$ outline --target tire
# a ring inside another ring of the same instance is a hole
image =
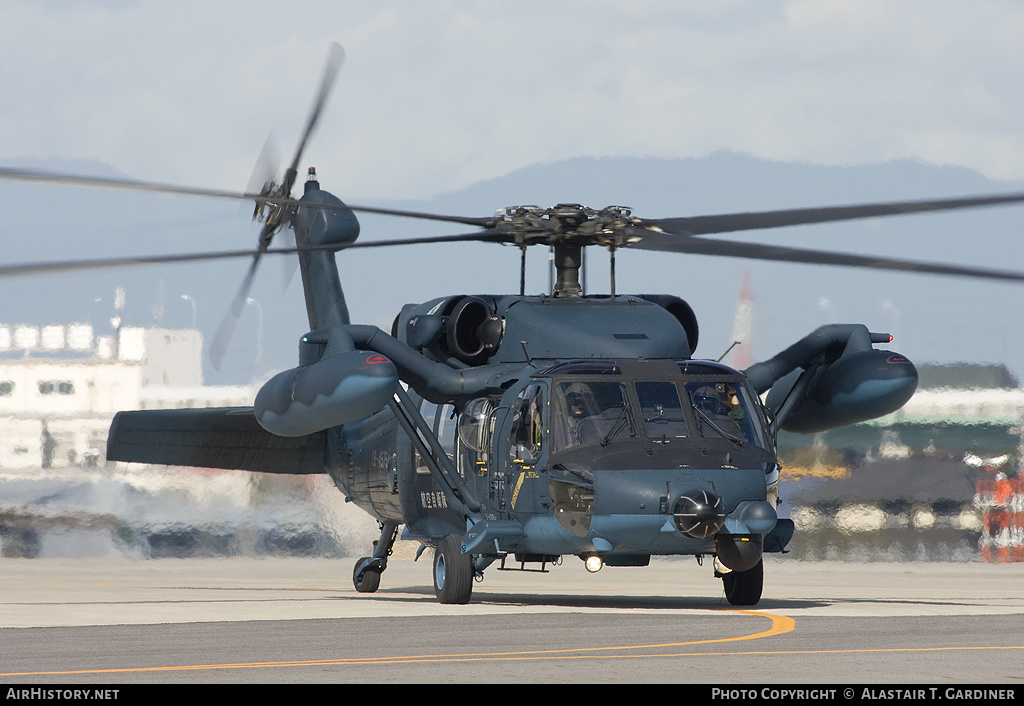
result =
[[[359,568],[361,564],[367,560],[363,558],[356,563],[353,573],[353,583],[357,592],[364,593],[374,593],[379,587],[381,575],[379,570],[368,569],[364,570],[360,573]]]
[[[435,596],[441,604],[466,604],[471,599],[474,575],[472,555],[462,553],[461,538],[456,535],[448,535],[438,545],[435,550],[433,565],[434,587]]]
[[[750,569],[745,571],[732,571],[722,576],[727,601],[732,605],[754,605],[759,602],[763,588],[763,559]]]

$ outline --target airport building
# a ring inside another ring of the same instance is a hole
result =
[[[107,432],[114,414],[119,410],[251,405],[254,392],[249,386],[213,387],[203,386],[202,361],[202,336],[199,330],[123,327],[114,336],[96,336],[89,324],[40,326],[0,326],[0,470],[95,467],[104,463]]]
[[[120,410],[251,406],[257,386],[206,386],[202,374],[203,339],[199,330],[122,327],[112,336],[97,336],[88,324],[40,327],[0,325],[0,557],[58,557],[127,556],[136,558],[273,554],[335,556],[348,554],[348,547],[367,547],[379,532],[370,518],[344,501],[327,476],[282,476],[231,471],[159,467],[105,461],[106,441],[112,417]]]

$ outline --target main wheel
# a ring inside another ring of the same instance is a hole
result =
[[[474,573],[472,555],[462,553],[461,538],[456,535],[448,535],[438,545],[435,550],[433,568],[435,596],[441,604],[467,604],[471,597]]]
[[[353,583],[357,592],[366,593],[371,593],[378,590],[380,582],[381,574],[380,570],[366,569],[360,572],[360,567],[367,558],[362,558],[356,564],[353,573]]]
[[[726,597],[730,605],[754,605],[759,602],[763,588],[763,559],[750,569],[745,571],[732,571],[722,576]]]

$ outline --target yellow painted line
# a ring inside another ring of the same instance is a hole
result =
[[[251,668],[272,668],[302,666],[330,666],[473,661],[484,661],[502,659],[530,660],[579,659],[599,657],[598,652],[647,650],[752,640],[783,634],[795,630],[795,621],[791,617],[746,610],[710,609],[714,611],[729,612],[770,619],[772,624],[768,630],[757,633],[732,637],[669,643],[526,651],[475,653],[447,655],[417,655],[377,658],[348,658],[270,662],[212,664],[157,667],[122,668],[12,673],[0,673],[0,677],[84,674],[101,674]],[[663,655],[608,655],[612,657],[662,656]]]
[[[895,648],[872,650],[792,650],[733,652],[699,652],[660,654],[604,655],[555,655],[558,651],[530,653],[494,653],[475,655],[433,655],[404,657],[356,658],[329,660],[298,660],[290,662],[261,662],[221,664],[203,664],[172,667],[141,667],[129,669],[85,669],[74,671],[16,672],[0,676],[31,676],[81,674],[97,674],[224,669],[241,669],[286,667],[365,666],[395,664],[426,664],[448,662],[482,662],[498,660],[510,661],[573,660],[614,659],[648,659],[656,657],[791,657],[795,655],[832,655],[907,652],[955,652],[981,650],[1024,650],[1024,646],[1000,647]],[[590,650],[630,650],[623,648],[587,648],[568,652],[586,652]],[[663,646],[649,645],[635,648],[652,648]],[[737,637],[729,639],[750,639],[750,637]]]
[[[706,655],[725,656],[741,656],[745,655],[768,656],[776,655],[781,656],[795,655],[836,654],[891,653],[936,652],[1010,650],[1024,650],[1024,645],[1017,646],[953,646],[910,648],[872,648],[832,650],[798,650],[776,651],[727,652],[711,653],[704,652],[673,655],[663,654],[656,656],[702,656]]]
[[[254,668],[277,668],[301,666],[362,666],[400,664],[506,661],[576,660],[591,659],[632,659],[639,658],[751,656],[755,657],[824,654],[830,655],[875,653],[998,650],[1024,650],[1024,646],[996,646],[868,649],[714,652],[611,654],[558,654],[562,652],[585,652],[593,650],[622,650],[673,646],[669,645],[649,645],[527,652],[466,654],[462,655],[436,655],[383,658],[354,658],[277,662],[235,663],[137,668],[39,672],[0,674],[0,676],[27,676],[124,673]],[[750,639],[754,636],[727,639],[738,640]],[[700,644],[699,642],[676,644]]]

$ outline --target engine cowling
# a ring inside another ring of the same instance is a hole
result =
[[[405,319],[404,340],[410,346],[427,354],[435,360],[443,361],[451,357],[469,365],[483,365],[499,348],[504,331],[503,319],[494,311],[493,304],[480,297],[460,295],[405,308],[395,322],[394,333],[398,338],[400,322]]]
[[[696,316],[692,308],[685,300],[673,295],[641,295],[641,298],[661,306],[674,316],[685,332],[690,350],[691,357],[697,346],[699,335],[699,328]]]
[[[480,364],[499,347],[502,335],[501,322],[484,300],[474,296],[467,296],[458,300],[448,315],[445,340],[448,351],[459,360],[469,364]]]
[[[254,405],[255,417],[266,430],[279,436],[294,437],[313,433],[368,416],[383,408],[394,393],[399,381],[398,371],[390,359],[377,353],[355,350],[328,356],[314,363],[287,370],[271,378],[258,392]]]

